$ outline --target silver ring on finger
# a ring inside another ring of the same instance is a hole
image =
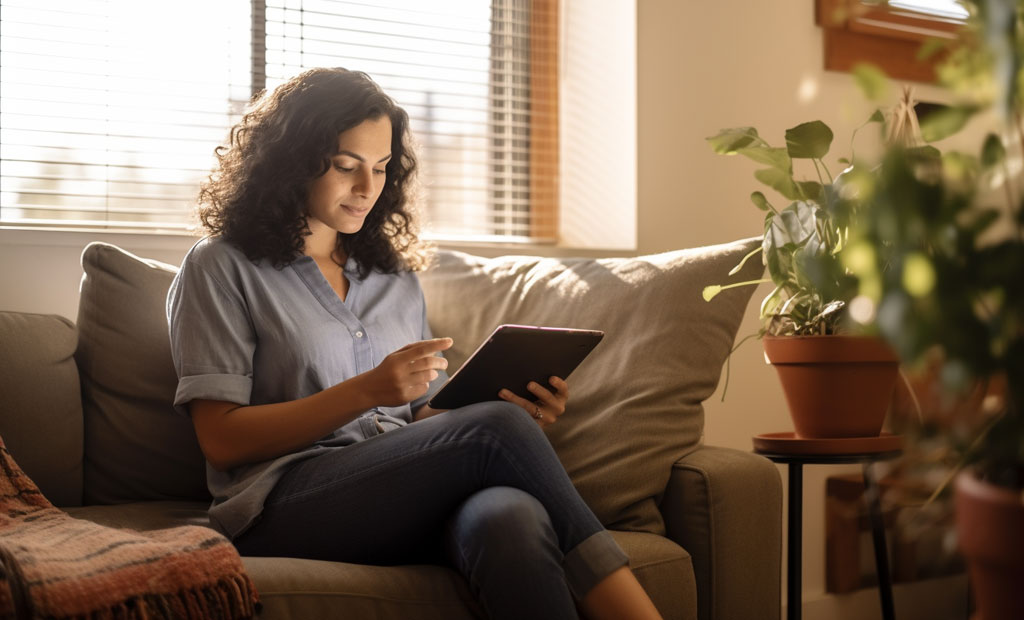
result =
[[[543,418],[543,413],[542,415],[541,409],[539,405],[535,405],[535,408],[533,413],[533,417],[539,420]]]

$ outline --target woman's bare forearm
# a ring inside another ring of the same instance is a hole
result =
[[[204,455],[213,467],[221,471],[243,464],[265,461],[302,449],[351,421],[376,405],[360,386],[362,374],[312,395],[297,400],[263,405],[243,406],[222,401],[198,400],[190,402],[190,411]]]
[[[420,398],[429,388],[429,384],[448,363],[445,359],[434,354],[451,347],[451,339],[441,338],[412,343],[387,356],[377,367],[310,396],[287,402],[250,406],[215,400],[193,400],[189,407],[201,449],[212,466],[221,471],[240,465],[268,460],[302,449],[358,417],[361,413],[378,406],[400,406]]]

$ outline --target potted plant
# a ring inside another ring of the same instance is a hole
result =
[[[855,318],[890,342],[921,385],[939,388],[937,395],[921,407],[921,418],[911,430],[906,451],[910,465],[939,464],[949,468],[932,491],[933,499],[953,486],[958,545],[968,564],[980,620],[1024,617],[1024,599],[1018,590],[1024,582],[1024,181],[1019,171],[1024,153],[1024,81],[1024,2],[1016,0],[962,1],[971,17],[938,73],[958,97],[958,104],[945,109],[932,120],[921,119],[924,138],[940,138],[982,112],[995,111],[998,126],[981,140],[974,152],[934,152],[893,147],[885,153],[873,191],[863,197],[845,256],[845,265],[858,281]]]
[[[728,128],[707,140],[717,153],[728,155],[740,154],[768,167],[756,171],[753,176],[791,202],[779,209],[760,191],[751,193],[752,204],[764,213],[763,245],[745,258],[744,262],[760,252],[770,279],[738,283],[729,286],[753,285],[771,281],[775,286],[760,305],[761,330],[766,358],[778,371],[798,438],[871,437],[880,433],[898,370],[898,361],[892,350],[877,338],[856,335],[847,326],[847,303],[857,294],[856,281],[847,271],[843,259],[852,220],[856,217],[864,188],[871,185],[876,172],[849,159],[838,160],[845,168],[833,178],[825,159],[833,140],[833,131],[821,120],[800,124],[785,132],[785,147],[772,147],[753,127]],[[815,180],[797,180],[793,164],[798,160],[809,162],[817,174]],[[710,301],[724,286],[705,287],[704,299]],[[868,122],[882,122],[882,114],[876,112]],[[729,274],[737,273],[742,263]]]

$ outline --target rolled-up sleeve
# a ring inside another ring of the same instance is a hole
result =
[[[225,286],[199,263],[186,260],[170,287],[167,300],[167,312],[172,358],[179,381],[174,400],[175,411],[188,416],[187,403],[197,398],[227,401],[243,405],[250,404],[253,381],[253,358],[256,342],[255,332],[243,299],[233,287]]]

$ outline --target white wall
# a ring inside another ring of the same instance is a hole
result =
[[[140,256],[178,265],[196,239],[182,235],[147,235],[112,233],[0,229],[0,310],[47,313],[56,313],[74,320],[77,316],[79,283],[83,274],[80,263],[80,256],[85,246],[92,241],[101,241],[114,244]]]
[[[637,28],[634,0],[562,0],[562,32],[560,54],[560,164],[561,186],[559,212],[562,237],[558,245],[568,248],[605,248],[631,251],[637,247],[637,220],[635,208],[637,192],[636,123]]]

